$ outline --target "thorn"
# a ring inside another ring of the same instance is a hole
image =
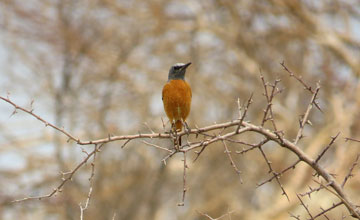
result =
[[[15,108],[11,115],[8,117],[10,118],[17,113],[16,108]]]

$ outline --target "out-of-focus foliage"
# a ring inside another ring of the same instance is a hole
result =
[[[176,62],[192,62],[186,77],[192,88],[193,96],[192,110],[188,122],[190,127],[207,125],[237,118],[237,97],[243,102],[254,92],[254,101],[246,119],[260,124],[266,103],[262,95],[263,89],[259,76],[261,71],[269,81],[280,78],[283,91],[274,101],[274,112],[278,127],[285,132],[285,138],[294,139],[299,126],[299,118],[310,101],[310,95],[282,69],[279,63],[284,60],[288,67],[313,86],[320,80],[322,88],[318,98],[324,114],[314,110],[310,118],[313,125],[305,128],[305,137],[299,144],[310,156],[315,157],[330,140],[330,136],[340,131],[342,136],[322,160],[322,165],[342,179],[359,151],[359,144],[345,143],[342,138],[346,136],[360,137],[360,87],[358,78],[360,73],[360,5],[358,1],[316,1],[284,0],[258,1],[242,0],[238,1],[222,0],[217,1],[117,0],[55,0],[1,0],[0,5],[0,93],[5,96],[8,91],[17,103],[28,106],[33,98],[35,112],[83,139],[105,138],[108,134],[135,134],[139,132],[150,132],[147,125],[156,131],[163,131],[161,116],[166,121],[161,102],[161,89],[166,81],[169,67]],[[182,157],[171,158],[166,167],[161,163],[164,153],[135,141],[121,149],[122,142],[108,143],[97,157],[92,199],[84,219],[111,219],[116,212],[116,219],[204,219],[195,210],[217,217],[233,209],[232,219],[290,219],[289,212],[306,217],[306,212],[299,204],[295,194],[307,191],[309,185],[314,185],[312,169],[302,164],[280,178],[291,199],[288,203],[275,181],[256,189],[256,184],[269,177],[267,165],[258,151],[233,156],[242,172],[243,185],[232,168],[221,144],[210,145],[195,163],[190,162],[196,155],[189,155],[188,189],[184,207],[177,207],[182,191]],[[60,180],[60,172],[72,169],[84,156],[79,146],[67,142],[62,135],[42,125],[28,115],[16,114],[9,118],[13,109],[1,102],[0,145],[0,219],[79,219],[79,202],[85,203],[89,185],[90,165],[80,171],[61,193],[50,199],[15,204],[8,201],[26,196],[47,194]],[[294,155],[269,143],[265,150],[275,169],[279,171],[295,161]],[[324,190],[305,201],[314,214],[333,203],[335,197]],[[355,202],[359,202],[359,175],[355,175],[346,186],[346,191]],[[347,211],[341,206],[326,215],[332,219],[338,219]],[[256,142],[258,137],[239,136],[239,139]],[[171,147],[170,141],[154,141],[158,144]],[[228,144],[232,151],[243,149],[238,145]]]

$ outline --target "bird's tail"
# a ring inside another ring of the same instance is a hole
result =
[[[175,123],[175,128],[177,132],[181,132],[182,131],[182,127],[183,125],[181,120],[177,120]],[[182,144],[181,143],[181,137],[182,136],[178,137],[178,147],[180,148]],[[176,144],[175,142],[174,144]]]
[[[176,132],[177,131],[181,131],[182,129],[182,127],[183,125],[181,120],[177,120],[175,123]]]

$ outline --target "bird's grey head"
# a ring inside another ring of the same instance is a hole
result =
[[[168,79],[169,81],[175,79],[180,79],[184,80],[185,75],[187,67],[192,63],[190,62],[185,64],[183,63],[177,63],[172,66],[169,71]]]

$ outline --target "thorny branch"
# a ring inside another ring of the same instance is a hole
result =
[[[300,220],[300,215],[294,215],[293,213],[289,212],[290,217],[291,217],[297,220]]]
[[[271,165],[271,163],[268,159],[265,153],[262,148],[262,146],[261,146],[257,149],[259,149],[263,157],[267,164],[269,169],[269,173],[272,173],[274,177],[275,175],[276,177],[276,181],[281,189],[282,190],[282,194],[285,195],[288,200],[289,201],[290,201],[289,197],[282,185],[279,179],[279,175],[278,177],[277,174],[273,169]]]
[[[321,208],[322,211],[316,215],[314,216],[314,220],[315,219],[321,216],[326,214],[328,212],[339,206],[343,204],[343,202],[339,202],[335,204],[334,204],[330,207],[326,209]]]
[[[350,141],[348,140],[356,142],[360,142],[360,140],[359,140],[352,138],[347,137],[346,139],[345,137],[345,141]]]
[[[320,89],[318,84],[315,91],[303,81],[301,77],[296,76],[282,63],[285,70],[289,72],[290,76],[295,78],[308,90],[312,93],[312,97],[307,109],[301,121],[301,125],[296,138],[293,142],[286,139],[282,131],[278,131],[275,125],[274,131],[268,130],[261,125],[257,125],[244,121],[247,110],[252,101],[252,95],[249,99],[245,109],[240,118],[231,121],[198,128],[187,129],[176,134],[180,138],[183,136],[194,136],[198,141],[187,143],[174,149],[170,149],[148,142],[143,142],[147,145],[167,152],[168,154],[162,161],[164,162],[175,154],[180,152],[184,154],[183,198],[181,203],[184,203],[186,190],[186,172],[187,168],[186,157],[186,153],[193,151],[197,159],[201,153],[205,148],[214,143],[221,141],[230,160],[235,170],[238,170],[226,144],[227,141],[234,143],[243,144],[250,146],[250,148],[236,152],[242,154],[254,149],[258,148],[261,152],[273,176],[259,185],[259,186],[271,181],[275,178],[282,190],[284,194],[288,197],[279,180],[280,176],[284,173],[294,168],[300,162],[304,162],[326,181],[325,185],[319,182],[321,187],[333,193],[340,199],[353,217],[360,219],[359,212],[354,204],[345,193],[343,186],[350,177],[353,170],[357,163],[358,157],[341,185],[340,185],[328,171],[319,165],[318,161],[327,150],[333,143],[337,136],[332,138],[330,143],[316,159],[310,157],[297,145],[302,135],[303,128],[308,120],[311,108],[314,104],[320,110],[315,100]],[[17,202],[35,199],[49,198],[62,190],[63,186],[71,179],[77,171],[107,143],[120,140],[124,141],[123,147],[132,140],[155,139],[166,139],[173,140],[173,134],[164,132],[159,134],[151,129],[151,133],[140,133],[132,135],[109,136],[102,139],[84,141],[71,134],[63,128],[58,127],[35,114],[33,107],[29,110],[19,106],[13,102],[7,97],[0,96],[0,99],[10,104],[15,108],[15,113],[18,109],[32,116],[47,126],[51,127],[65,135],[68,139],[73,141],[80,145],[93,145],[98,146],[91,152],[71,171],[63,174],[62,181],[53,191],[46,195],[35,197],[27,197],[23,199],[15,200]],[[297,160],[285,169],[278,173],[274,171],[262,148],[269,140],[288,150],[297,155]],[[264,140],[257,144],[250,144],[232,139],[240,134],[248,132],[253,132],[262,136]],[[277,80],[273,85],[264,83],[265,91],[267,91],[266,87],[270,85],[272,89],[271,93],[266,95],[267,99],[267,106],[264,113],[265,122],[268,119],[273,119],[271,106],[273,97],[276,92]],[[198,136],[203,136],[203,140],[198,140]],[[90,201],[91,192],[90,188],[88,198]],[[208,132],[216,133],[210,135]],[[224,132],[226,129],[231,131]],[[346,140],[353,140],[349,138]]]
[[[349,170],[348,174],[346,175],[341,185],[341,186],[343,189],[345,185],[347,181],[347,180],[353,176],[352,171],[353,173],[353,170],[358,163],[358,162],[360,155],[360,154],[358,154],[350,169]]]
[[[288,72],[290,77],[293,77],[303,85],[305,89],[309,90],[311,93],[315,93],[314,92],[311,86],[309,86],[302,80],[302,76],[298,76],[293,73],[292,71],[287,68],[284,61],[283,61],[280,63],[282,67],[283,67],[286,72]]]
[[[244,149],[240,151],[236,151],[237,154],[242,154],[247,153],[247,152],[260,147],[267,143],[269,140],[270,139],[264,139],[264,140],[257,144],[253,144],[249,145],[252,147],[245,149]]]
[[[351,216],[355,218],[360,219],[360,215],[356,208],[357,207],[350,203],[349,204],[348,200],[344,199],[342,196],[330,189],[329,188],[327,185],[329,185],[333,188],[336,189],[331,185],[332,183],[330,182],[329,184],[325,185],[322,183],[316,180],[313,181],[317,183],[321,186],[326,189],[326,190],[334,195],[339,198],[346,207],[350,210]]]
[[[87,154],[85,155],[87,155],[72,171],[68,172],[62,173],[62,181],[57,187],[53,189],[53,191],[46,195],[33,197],[26,197],[22,199],[15,200],[12,202],[20,202],[35,199],[41,200],[42,199],[51,197],[59,192],[62,192],[62,189],[65,184],[70,180],[71,181],[75,173],[85,164],[86,164],[89,159],[96,154],[96,152],[100,151],[100,149],[105,145],[103,144],[102,144],[98,146],[100,147],[95,147],[95,149],[91,152]]]
[[[309,86],[303,81],[301,76],[298,76],[296,75],[286,67],[285,63],[284,61],[280,63],[282,67],[283,67],[286,72],[288,72],[290,77],[293,77],[305,87],[303,88],[307,90],[311,93],[313,94],[317,91],[316,90],[314,91],[311,86]],[[318,109],[319,111],[323,113],[323,112],[316,101],[315,100],[314,104]]]
[[[263,75],[260,75],[261,80],[264,88],[264,94],[262,94],[266,97],[267,103],[266,109],[264,110],[264,114],[263,119],[261,125],[263,127],[266,122],[266,121],[270,120],[272,123],[274,130],[277,131],[277,129],[274,118],[273,113],[272,107],[273,103],[272,103],[274,96],[278,93],[282,91],[277,88],[277,84],[281,81],[279,80],[275,80],[274,85],[269,85],[271,84],[266,83]],[[271,93],[269,95],[267,87],[269,86],[272,87]],[[268,115],[269,113],[269,117]]]
[[[183,190],[182,199],[181,203],[178,204],[178,206],[184,206],[185,196],[187,190],[186,185],[186,171],[188,168],[186,160],[186,152],[184,152],[183,155],[184,156],[183,161],[184,165],[183,163]]]
[[[301,196],[297,195],[297,198],[300,200],[301,204],[304,208],[310,217],[311,220],[314,220],[314,218],[310,212],[308,208],[304,203],[300,197]]]
[[[238,108],[239,116],[240,120],[237,128],[236,131],[239,132],[241,126],[244,119],[245,119],[247,112],[249,108],[249,107],[253,101],[253,99],[252,101],[253,94],[252,92],[248,100],[246,105],[244,105],[244,110],[242,114],[241,111],[242,108],[240,104],[240,100],[238,98],[237,104],[238,102]]]
[[[319,163],[318,162],[329,148],[332,146],[338,136],[339,136],[340,132],[335,136],[331,137],[331,141],[330,142],[322,151],[318,156],[315,161],[315,163]]]
[[[292,164],[286,168],[281,171],[282,172],[277,173],[270,178],[256,185],[259,187],[267,183],[272,181],[273,179],[278,177],[279,176],[280,176],[286,172],[290,170],[295,169],[295,166],[300,162],[302,161],[299,159]]]
[[[300,121],[300,127],[298,131],[297,135],[294,141],[294,144],[297,144],[299,140],[303,137],[303,130],[307,122],[308,123],[309,123],[308,119],[310,114],[310,112],[313,106],[313,104],[315,104],[316,97],[320,89],[320,85],[318,83],[314,93],[308,106],[306,111],[304,115]]]
[[[311,197],[311,195],[312,193],[320,191],[320,190],[324,188],[321,186],[314,188],[313,188],[309,186],[309,191],[308,191],[304,193],[300,193],[299,195],[303,196],[301,197],[308,196],[310,199]]]
[[[88,209],[90,202],[91,197],[93,189],[93,178],[95,174],[95,170],[96,154],[97,150],[98,152],[97,145],[95,145],[94,148],[93,162],[91,164],[91,172],[89,180],[90,184],[89,190],[86,201],[84,207],[80,204],[82,203],[79,204],[80,210],[80,220],[83,220],[84,213],[86,209]]]
[[[49,126],[62,133],[70,139],[68,140],[74,140],[72,141],[78,142],[79,140],[77,139],[69,133],[63,128],[60,128],[42,118],[38,115],[32,112],[35,110],[33,109],[31,105],[30,111],[24,108],[17,105],[8,98],[10,97],[5,98],[5,97],[0,96],[0,100],[1,99],[6,102],[7,102],[13,106],[15,108],[11,116],[15,114],[18,111],[16,110],[20,110],[27,113],[31,115],[40,121],[46,125],[44,126]]]
[[[241,172],[237,167],[231,155],[231,151],[229,151],[228,147],[225,141],[223,139],[222,141],[223,145],[225,149],[225,153],[227,154],[230,161],[231,166],[234,168],[235,172],[239,175],[240,179],[240,182],[243,183],[243,181],[240,175],[241,173]]]

